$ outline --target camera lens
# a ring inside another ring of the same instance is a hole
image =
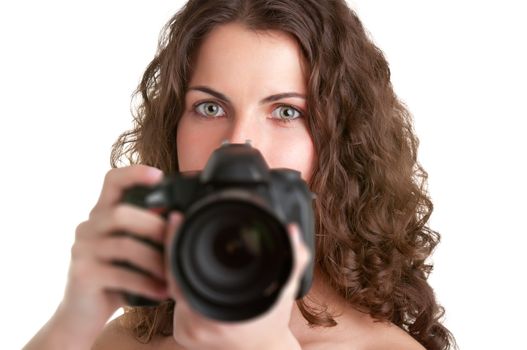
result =
[[[247,224],[225,226],[220,228],[215,235],[213,246],[214,256],[220,264],[227,268],[236,269],[248,265],[261,257],[264,248],[269,248],[272,243],[270,236],[266,226],[259,222],[255,221]]]
[[[277,297],[281,287],[289,276],[292,265],[292,257],[291,248],[286,229],[276,218],[264,208],[249,202],[237,200],[223,200],[205,206],[188,218],[178,234],[178,244],[173,256],[177,256],[173,266],[180,282],[204,313],[219,319],[242,319],[244,314],[256,315],[273,303]]]
[[[192,265],[196,269],[192,272],[198,277],[203,288],[213,288],[215,294],[223,292],[224,296],[218,298],[225,302],[229,300],[238,303],[242,300],[253,298],[260,292],[257,288],[262,287],[276,276],[271,273],[279,267],[275,265],[275,260],[279,259],[287,247],[280,244],[280,227],[264,215],[253,208],[232,203],[227,206],[217,207],[212,213],[217,219],[209,220],[200,228],[200,233],[195,233],[195,248],[190,249],[195,252],[192,259]],[[238,215],[232,215],[235,210]],[[236,299],[231,298],[236,295]]]

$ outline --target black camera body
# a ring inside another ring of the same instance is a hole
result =
[[[271,308],[291,274],[294,262],[293,252],[287,228],[288,223],[296,222],[300,228],[303,239],[311,253],[311,259],[302,277],[296,299],[303,297],[311,286],[313,274],[314,246],[314,219],[312,201],[315,197],[300,176],[300,172],[289,169],[269,169],[260,152],[249,144],[226,144],[215,150],[209,159],[203,171],[190,174],[176,173],[166,176],[160,184],[151,187],[137,186],[125,190],[122,202],[133,204],[157,213],[166,219],[172,210],[182,211],[184,217],[168,253],[171,271],[185,297],[193,308],[204,315],[221,321],[240,321],[256,317]],[[127,303],[134,306],[155,306],[159,302],[125,292]],[[134,269],[131,265],[121,262],[122,266]],[[152,242],[145,242],[161,249]]]

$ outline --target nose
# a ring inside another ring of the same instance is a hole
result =
[[[224,138],[231,143],[246,143],[248,139],[253,147],[258,145],[259,141],[261,128],[257,125],[255,116],[246,115],[236,118],[234,118]]]

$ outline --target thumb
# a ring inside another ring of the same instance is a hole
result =
[[[302,239],[302,234],[297,223],[293,223],[288,225],[289,236],[292,244],[294,260],[293,269],[288,282],[287,282],[283,292],[283,297],[288,298],[295,298],[300,284],[300,280],[302,277],[305,270],[309,264],[311,253],[309,249]]]

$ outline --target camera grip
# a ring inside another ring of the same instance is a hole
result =
[[[136,186],[125,190],[122,197],[121,202],[148,209],[153,212],[161,214],[160,208],[148,208],[146,201],[146,197],[153,190],[149,187],[143,186]],[[143,306],[150,307],[157,306],[160,302],[136,294],[123,291],[122,294],[126,302],[130,306]],[[150,246],[161,253],[164,254],[164,247],[160,244],[143,237],[140,237],[131,233],[125,232],[115,232],[113,236],[128,236]],[[112,261],[112,265],[128,269],[135,272],[150,276],[151,274],[126,261],[120,261],[116,260]]]

